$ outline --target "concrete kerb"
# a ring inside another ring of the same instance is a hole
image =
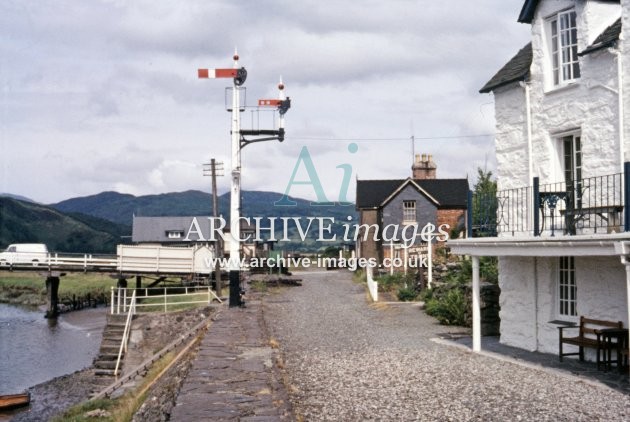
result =
[[[504,362],[511,363],[526,368],[540,371],[549,374],[561,377],[570,381],[579,382],[595,387],[611,391],[617,391],[617,390],[599,381],[587,378],[561,370],[544,366],[540,364],[535,364],[494,352],[482,350],[480,352],[476,353],[468,346],[451,340],[439,338],[431,338],[430,340],[435,343],[446,346],[455,348],[467,353],[484,356]]]

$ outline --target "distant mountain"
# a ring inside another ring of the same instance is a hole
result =
[[[172,216],[211,215],[211,194],[195,190],[182,192],[170,193],[156,195],[136,196],[114,192],[105,192],[91,196],[69,199],[49,206],[65,213],[79,213],[89,215],[127,226],[132,226],[133,216]],[[357,223],[357,214],[354,205],[312,206],[309,200],[290,198],[298,204],[294,206],[275,206],[274,203],[283,197],[280,193],[257,191],[242,191],[242,208],[244,216],[259,217],[333,217],[336,223],[333,227],[333,232],[343,237],[343,228],[340,223]],[[230,193],[219,195],[219,214],[229,221]],[[313,238],[306,242],[293,241],[289,246],[298,249],[311,249],[318,246]],[[289,232],[291,239],[298,239],[296,230],[293,226]],[[314,222],[310,232],[316,234],[317,226]],[[347,220],[348,215],[352,217],[351,221]],[[266,228],[267,221],[263,220]]]
[[[19,195],[8,193],[0,193],[0,198],[4,197],[9,198],[15,199],[26,202],[36,203],[37,202],[32,200],[32,199]]]
[[[130,226],[124,226],[91,216],[80,214],[67,215],[55,209],[39,204],[4,197],[0,197],[0,248],[4,249],[10,243],[45,243],[52,252],[112,253],[116,252],[116,245],[123,242],[121,236],[129,236],[131,232]]]
[[[95,195],[69,199],[49,206],[65,213],[76,212],[97,217],[121,224],[131,226],[134,216],[164,216],[211,215],[212,198],[210,194],[195,189],[183,192],[169,193],[156,195],[136,196],[114,192],[105,192]],[[345,218],[349,215],[356,218],[356,212],[354,206],[311,206],[310,201],[297,198],[290,198],[298,204],[294,206],[275,206],[274,203],[283,197],[280,193],[257,191],[242,191],[242,203],[243,215],[267,217],[272,216],[331,216]],[[229,192],[218,197],[220,214],[229,220],[230,197]]]

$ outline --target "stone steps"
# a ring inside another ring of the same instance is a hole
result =
[[[124,332],[127,316],[125,313],[120,315],[108,315],[107,324],[103,331],[103,335],[98,355],[94,360],[93,364],[95,371],[95,375],[100,376],[115,376],[114,371]],[[119,373],[121,371],[123,360],[119,366]],[[124,352],[120,359],[124,358]]]

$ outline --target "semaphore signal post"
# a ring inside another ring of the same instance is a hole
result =
[[[285,97],[283,82],[278,85],[280,98],[272,100],[259,100],[258,106],[268,106],[277,107],[280,116],[278,129],[262,130],[241,130],[240,107],[240,87],[246,82],[247,72],[244,67],[239,67],[239,56],[235,50],[233,68],[229,69],[198,69],[198,78],[233,78],[231,118],[232,116],[231,133],[231,185],[230,208],[230,230],[231,236],[229,256],[239,258],[230,260],[231,264],[229,271],[230,292],[229,307],[242,306],[240,279],[240,240],[241,180],[241,149],[250,143],[274,140],[283,141],[285,133],[284,128],[284,116],[290,107],[290,98]]]

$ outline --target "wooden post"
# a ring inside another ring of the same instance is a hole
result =
[[[45,315],[46,318],[55,319],[58,315],[58,292],[60,281],[60,276],[48,276],[46,279],[47,300],[48,304],[48,308]]]
[[[140,289],[141,288],[142,276],[138,275],[136,277],[136,289]]]
[[[218,197],[216,175],[217,177],[217,164],[214,158],[211,159],[212,193],[212,213],[214,218],[218,217]],[[220,298],[222,294],[223,285],[220,264],[216,259],[214,272],[217,294]],[[221,240],[219,237],[214,244],[214,252],[215,258],[223,257]],[[220,163],[220,168],[222,171],[222,163]]]

